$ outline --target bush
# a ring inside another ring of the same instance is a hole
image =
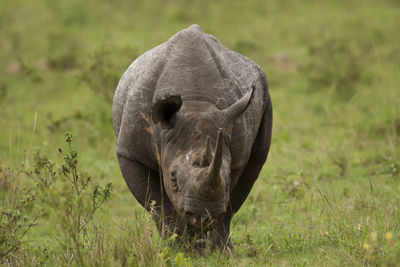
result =
[[[361,38],[357,32],[362,30],[363,27],[353,27],[345,25],[339,29],[331,32],[327,32],[319,38],[317,42],[310,44],[308,48],[309,61],[300,67],[301,73],[306,77],[307,87],[310,91],[325,91],[332,92],[337,99],[346,101],[352,98],[356,93],[359,83],[368,77],[366,75],[366,69],[368,66],[369,55],[371,54],[372,46],[368,38]]]
[[[89,62],[80,76],[81,80],[88,84],[89,88],[94,92],[99,94],[107,101],[111,103],[114,96],[115,89],[122,74],[131,62],[137,57],[136,50],[131,47],[118,48],[117,47],[106,49],[102,48],[96,51],[92,57],[90,57]]]
[[[54,164],[49,160],[45,158],[38,157],[35,167],[35,173],[38,181],[38,185],[43,191],[42,200],[54,211],[57,216],[57,224],[61,233],[60,237],[58,241],[62,249],[67,253],[63,254],[68,258],[75,258],[82,266],[84,263],[82,252],[86,247],[88,237],[95,212],[99,209],[110,196],[112,188],[111,182],[102,187],[94,183],[91,176],[81,173],[78,169],[78,152],[71,147],[72,137],[71,133],[65,133],[65,139],[67,146],[67,150],[65,153],[59,148],[59,152],[63,154],[64,158],[64,162],[58,172],[53,171]]]
[[[29,213],[30,208],[35,200],[37,193],[33,187],[23,186],[19,183],[20,177],[22,172],[11,168],[0,168],[0,180],[1,184],[0,189],[1,202],[0,211],[0,262],[4,261],[8,262],[17,256],[22,249],[25,242],[25,237],[32,227],[36,225],[38,214],[33,213]]]
[[[45,219],[50,211],[55,215],[53,227],[58,234],[56,238],[60,248],[63,252],[64,261],[73,264],[85,265],[85,255],[91,250],[89,244],[93,243],[95,236],[90,234],[94,232],[93,219],[95,214],[110,196],[112,189],[111,183],[101,186],[97,185],[92,177],[81,172],[78,168],[78,152],[72,148],[72,134],[66,133],[65,138],[67,146],[66,153],[59,148],[59,152],[63,155],[63,163],[57,169],[57,163],[45,157],[40,156],[39,151],[36,155],[33,171],[19,170],[11,168],[0,168],[0,175],[2,204],[0,208],[0,262],[7,263],[13,262],[18,265],[20,261],[26,263],[27,255],[36,250],[38,245],[32,246],[23,238],[33,226],[42,223],[41,219]],[[31,259],[35,265],[43,259]]]

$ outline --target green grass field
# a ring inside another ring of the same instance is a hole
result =
[[[313,1],[276,0],[228,1],[185,1],[181,0],[155,1],[98,1],[2,0],[0,6],[0,262],[5,266],[29,265],[60,266],[72,265],[117,266],[345,266],[400,266],[400,3],[395,0]],[[242,53],[257,62],[267,74],[274,108],[274,128],[269,158],[249,197],[233,220],[231,237],[236,250],[234,255],[213,253],[203,256],[170,245],[170,240],[161,240],[151,219],[131,195],[120,173],[115,154],[115,139],[111,117],[111,103],[115,88],[124,71],[135,58],[193,23],[200,24],[204,31],[214,35],[227,47]],[[64,142],[64,132],[73,133],[73,143]],[[108,198],[106,186],[112,182],[112,192]],[[78,151],[78,164],[69,146]]]

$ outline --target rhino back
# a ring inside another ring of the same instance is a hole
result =
[[[238,117],[234,123],[230,148],[232,159],[231,163],[232,179],[232,185],[234,185],[244,169],[248,162],[253,144],[255,140],[266,107],[270,101],[266,76],[262,69],[252,60],[242,55],[223,46],[214,36],[203,33],[199,26],[193,26],[177,34],[175,38],[179,40],[179,65],[183,67],[178,69],[176,74],[183,82],[179,89],[183,99],[207,99],[216,105],[221,110],[226,108],[238,101],[244,94],[253,88],[253,94],[249,104],[245,112]],[[171,79],[174,75],[170,75],[167,79]],[[162,76],[159,81],[162,82]],[[190,83],[195,80],[195,83]],[[175,63],[172,59],[171,62]]]

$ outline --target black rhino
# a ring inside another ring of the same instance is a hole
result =
[[[169,40],[138,57],[130,66],[122,77],[117,87],[113,103],[113,120],[117,141],[117,156],[122,174],[130,190],[139,203],[148,210],[152,210],[160,234],[165,237],[172,233],[195,240],[207,238],[213,248],[233,248],[229,239],[231,219],[246,199],[266,160],[270,147],[272,123],[272,106],[268,90],[266,75],[258,65],[243,55],[225,48],[214,36],[204,33],[199,25],[193,25],[172,36]]]

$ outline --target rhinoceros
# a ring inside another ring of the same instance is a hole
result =
[[[213,36],[204,32],[198,25],[193,25],[172,36],[169,40],[139,56],[128,68],[118,83],[113,102],[113,122],[117,141],[116,152],[121,172],[130,191],[141,205],[152,213],[160,233],[164,238],[175,232],[177,237],[188,236],[191,241],[205,240],[214,248],[233,248],[230,239],[230,225],[232,217],[239,209],[247,197],[267,158],[270,146],[272,125],[272,106],[265,73],[255,62],[240,54],[226,48]]]

